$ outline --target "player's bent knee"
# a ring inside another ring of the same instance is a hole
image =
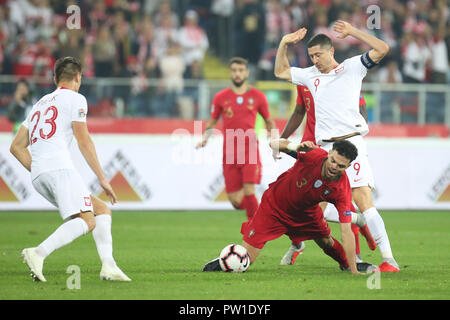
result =
[[[112,213],[110,209],[104,201],[93,195],[91,195],[91,198],[94,210],[94,214],[97,215],[106,214],[111,215]]]
[[[88,233],[95,229],[96,223],[94,215],[95,214],[91,211],[87,211],[89,212],[81,212],[79,215],[79,217],[83,219],[86,223],[88,227]]]

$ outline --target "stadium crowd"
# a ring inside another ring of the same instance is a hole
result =
[[[329,26],[337,19],[345,20],[362,29],[367,29],[367,22],[372,13],[367,11],[368,5],[377,5],[380,13],[380,26],[369,30],[389,44],[391,48],[389,55],[377,71],[370,74],[365,81],[396,83],[448,83],[449,74],[450,32],[450,9],[446,0],[233,0],[83,0],[79,1],[35,0],[0,0],[0,73],[30,79],[34,76],[46,78],[48,82],[36,86],[34,93],[39,96],[51,87],[53,65],[57,58],[70,55],[82,60],[84,78],[103,77],[132,78],[131,87],[83,93],[90,97],[126,96],[126,115],[178,116],[175,100],[187,90],[184,85],[184,79],[204,79],[205,54],[218,57],[225,63],[231,56],[242,56],[249,60],[253,76],[259,80],[273,80],[273,65],[278,44],[283,35],[304,26],[309,30],[307,38],[317,33],[324,33],[336,40]],[[337,62],[368,49],[352,38],[335,41]],[[310,64],[305,45],[301,42],[290,54],[291,64],[305,67]],[[67,10],[72,5],[79,6],[80,28],[68,29],[68,22],[73,13]],[[158,85],[151,88],[146,87],[146,79],[158,79]],[[110,110],[107,100],[97,99],[96,104],[106,103],[105,110]],[[195,98],[198,94],[194,89],[186,94]]]

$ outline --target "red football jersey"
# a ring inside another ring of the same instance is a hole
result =
[[[305,215],[313,214],[317,211],[310,209],[323,201],[333,203],[337,208],[339,215],[339,221],[343,223],[347,223],[351,222],[351,213],[352,197],[350,185],[345,171],[340,177],[330,181],[325,181],[321,174],[322,165],[328,156],[327,152],[320,148],[306,153],[298,153],[298,158],[294,165],[288,170],[278,177],[276,181],[270,184],[268,189],[265,193],[271,200],[270,202],[280,219],[288,223],[298,225],[305,219]]]
[[[221,115],[223,120],[224,140],[224,149],[223,156],[225,161],[227,155],[233,154],[234,163],[242,164],[242,158],[245,154],[245,163],[252,162],[255,156],[259,162],[258,141],[254,130],[257,113],[260,113],[265,120],[270,116],[268,103],[264,93],[256,89],[252,88],[242,95],[235,94],[229,87],[215,94],[212,104],[211,118],[218,119]]]
[[[309,90],[306,86],[297,85],[297,102],[296,100],[297,105],[305,107],[306,111],[307,118],[303,136],[302,138],[302,142],[307,141],[312,141],[316,144],[315,133],[315,125],[316,121],[315,116],[315,106],[313,98]],[[360,98],[359,105],[361,106],[366,105],[366,103],[363,95],[360,92]]]

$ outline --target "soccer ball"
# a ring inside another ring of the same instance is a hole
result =
[[[223,249],[220,254],[219,258],[219,262],[221,267],[223,271],[228,272],[245,272],[248,268],[250,264],[250,259],[249,255],[247,251],[243,246],[235,244],[230,244]]]

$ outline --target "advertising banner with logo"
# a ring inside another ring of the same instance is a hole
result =
[[[93,135],[100,161],[120,201],[112,209],[117,210],[200,210],[233,209],[227,200],[222,172],[222,137],[212,137],[205,148],[196,151],[195,145],[202,138],[188,134],[182,135]],[[367,138],[369,158],[375,178],[374,202],[379,209],[450,209],[450,139],[389,139]],[[4,133],[0,138],[0,210],[45,210],[54,208],[33,189],[29,174],[9,152],[9,146],[13,136]],[[267,186],[294,163],[294,159],[286,155],[279,161],[274,161],[266,140],[260,140],[260,149],[262,165],[262,183],[256,187],[257,196],[261,197]],[[75,143],[72,144],[72,158],[85,183],[92,193],[107,201],[94,175],[81,155]]]

